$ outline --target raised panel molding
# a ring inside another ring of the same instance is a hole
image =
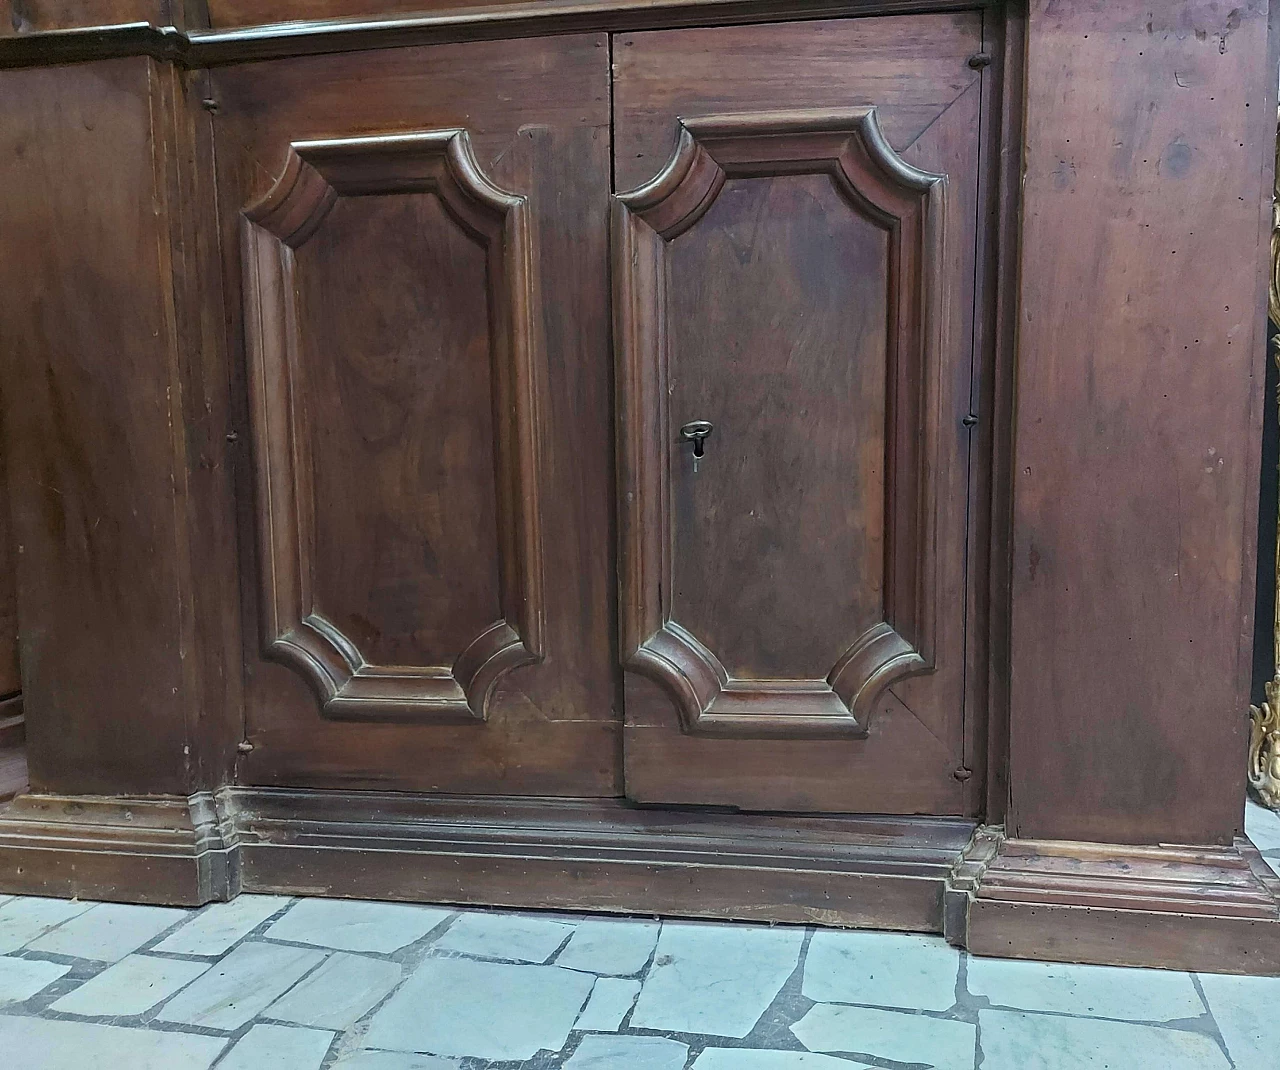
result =
[[[655,680],[675,702],[684,732],[705,735],[802,738],[863,737],[878,697],[898,679],[932,670],[936,590],[935,491],[931,474],[938,464],[937,381],[946,338],[943,230],[946,178],[912,168],[887,144],[872,107],[845,111],[776,112],[681,120],[677,149],[664,169],[648,184],[613,198],[614,312],[617,360],[620,533],[620,653],[625,667]],[[667,243],[694,227],[713,204],[727,179],[827,174],[851,209],[884,230],[889,238],[885,619],[858,636],[823,679],[738,679],[730,677],[718,657],[671,616],[671,493],[668,470],[668,416]]]
[[[440,131],[293,143],[282,176],[262,199],[242,211],[242,259],[251,413],[258,497],[256,519],[259,535],[262,631],[265,656],[294,668],[312,686],[325,716],[336,720],[482,722],[494,684],[509,669],[541,660],[543,616],[536,424],[537,287],[526,198],[499,189],[481,173],[464,130]],[[294,252],[315,235],[338,198],[408,193],[436,194],[452,220],[485,248],[489,294],[502,617],[479,633],[451,665],[370,665],[353,641],[314,607],[314,502],[305,398],[301,396]]]

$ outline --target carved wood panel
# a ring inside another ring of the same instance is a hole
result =
[[[537,433],[538,298],[526,200],[496,187],[479,169],[465,129],[293,143],[282,176],[262,199],[242,211],[242,262],[261,577],[261,624],[266,656],[290,666],[312,686],[327,717],[339,720],[458,722],[483,720],[494,685],[505,672],[541,659],[543,623]]]
[[[908,165],[886,142],[872,106],[840,111],[775,112],[682,120],[676,152],[656,179],[615,199],[613,233],[619,441],[621,652],[625,666],[657,682],[673,700],[686,733],[754,737],[863,737],[877,699],[891,683],[932,670],[938,569],[935,533],[939,374],[946,329],[944,222],[946,179]],[[695,395],[731,414],[731,425],[705,439],[704,475],[692,473],[691,447],[679,430],[695,413],[676,409]],[[793,359],[826,363],[805,381],[828,416],[805,429],[806,408],[789,409],[768,398],[768,383],[791,390],[799,380],[783,367]],[[831,317],[847,334],[813,346],[786,338],[806,333],[805,308],[838,293]],[[788,499],[789,483],[800,488],[796,509],[819,498],[831,515],[773,516]],[[753,273],[752,263],[773,258],[790,276],[769,293],[769,263]],[[807,570],[846,557],[828,582],[807,583]],[[734,587],[757,583],[759,612],[749,613]],[[761,465],[760,454],[796,451],[795,465]],[[743,303],[724,289],[758,284],[763,289]],[[767,234],[770,211],[785,213],[782,238]],[[805,440],[808,434],[842,436],[824,452]],[[706,637],[732,635],[739,650],[716,649]],[[761,538],[732,533],[757,520],[767,528]],[[846,397],[847,414],[829,408],[831,393]],[[734,394],[761,391],[753,404],[735,403]],[[769,352],[770,330],[789,351]],[[718,482],[719,492],[702,491],[699,479]],[[817,528],[830,529],[833,545],[823,545]],[[777,326],[783,316],[796,316],[790,332]],[[806,554],[806,539],[819,539],[818,553]],[[704,579],[730,559],[718,582]],[[691,391],[688,381],[721,380]],[[715,214],[730,196],[740,205]],[[739,319],[720,322],[729,306]],[[719,242],[718,260],[704,250]]]

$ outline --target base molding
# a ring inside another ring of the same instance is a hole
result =
[[[999,829],[982,828],[948,879],[943,931],[950,942],[980,955],[1240,974],[1280,974],[1280,882],[1249,841],[1239,838],[1229,847],[1143,846],[1007,839]]]
[[[273,789],[233,789],[223,798],[240,847],[242,884],[246,890],[604,912],[645,913],[940,932],[945,878],[971,837],[974,822],[947,818],[793,817],[645,809],[616,800],[496,799]]]
[[[653,914],[935,932],[976,954],[1227,973],[1280,974],[1280,882],[1247,839],[1226,847],[1135,846],[1008,839],[1001,829],[954,818],[814,817],[648,809],[621,801],[429,796],[402,793],[232,787],[188,797],[122,798],[23,795],[0,809],[0,892],[196,906],[245,891],[580,911]]]
[[[0,810],[0,890],[8,893],[170,905],[192,906],[233,897],[239,891],[238,860],[233,833],[220,818],[214,795],[204,792],[190,797],[123,797],[20,795]]]
[[[974,822],[950,818],[798,817],[647,810],[616,800],[442,797],[394,793],[234,788],[190,797],[135,799],[24,795],[0,811],[0,892],[192,905],[249,891],[499,906],[743,919],[940,932],[945,879],[973,834]]]

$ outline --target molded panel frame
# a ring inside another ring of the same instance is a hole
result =
[[[251,413],[258,498],[256,515],[260,548],[261,625],[265,656],[295,669],[316,692],[324,716],[335,720],[457,722],[484,721],[494,685],[508,670],[542,660],[543,613],[535,361],[540,359],[536,268],[526,198],[500,189],[481,173],[465,129],[445,129],[414,133],[294,142],[283,173],[268,193],[241,213],[242,258]],[[451,665],[414,666],[369,664],[353,641],[314,607],[314,515],[305,403],[300,391],[300,332],[294,282],[294,253],[323,226],[326,216],[340,197],[404,194],[435,193],[453,221],[486,248],[489,295],[501,603],[504,616],[477,635]]]
[[[841,111],[809,110],[681,119],[677,151],[651,182],[614,198],[612,226],[616,349],[619,524],[620,654],[624,667],[656,681],[674,701],[685,733],[752,738],[865,738],[876,700],[895,680],[932,671],[936,623],[935,470],[938,452],[937,379],[947,340],[944,237],[945,177],[913,168],[894,152],[881,131],[874,106]],[[885,619],[858,636],[823,679],[746,680],[730,677],[718,657],[671,617],[672,540],[667,401],[666,244],[697,225],[729,178],[751,178],[826,173],[852,209],[887,232],[889,243]]]

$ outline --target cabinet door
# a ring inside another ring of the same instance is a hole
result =
[[[615,44],[615,170],[613,248],[620,513],[620,643],[626,674],[625,776],[628,795],[643,802],[723,804],[759,809],[951,814],[965,809],[966,516],[970,471],[970,405],[982,74],[967,61],[982,49],[981,16],[964,14],[631,34]]]
[[[475,43],[285,60],[211,72],[229,289],[236,309],[247,432],[243,473],[245,590],[247,749],[239,774],[246,783],[392,788],[501,794],[610,795],[619,792],[615,658],[609,610],[611,591],[607,247],[609,120],[607,39],[591,35],[514,43]]]

